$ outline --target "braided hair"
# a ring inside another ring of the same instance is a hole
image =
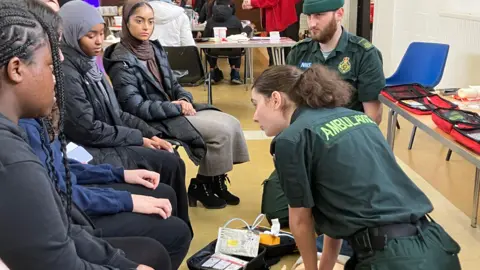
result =
[[[61,18],[49,7],[41,1],[33,0],[0,0],[0,68],[6,66],[13,57],[17,57],[29,65],[36,50],[47,44],[49,45],[51,50],[53,63],[53,73],[56,80],[55,93],[60,113],[59,128],[59,135],[66,174],[66,203],[64,197],[60,194],[64,203],[70,225],[72,202],[72,190],[71,177],[66,152],[66,140],[63,131],[64,107],[64,86],[63,73],[61,69],[61,62],[59,44],[59,33],[61,29]],[[59,182],[54,169],[53,160],[53,154],[49,142],[48,134],[43,128],[52,126],[46,119],[42,119],[42,129],[41,133],[42,147],[46,153],[46,165],[48,174],[54,182],[59,192]]]

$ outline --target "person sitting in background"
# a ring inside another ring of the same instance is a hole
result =
[[[97,55],[101,53],[101,45],[103,41],[104,23],[103,19],[94,7],[83,1],[73,1],[64,5],[60,10],[60,14],[64,21],[63,26],[62,51],[65,57],[62,65],[65,76],[66,101],[65,130],[66,135],[71,141],[84,147],[93,157],[92,164],[109,164],[129,170],[136,169],[144,169],[161,174],[161,182],[171,186],[175,191],[177,199],[178,216],[190,226],[185,183],[185,165],[183,161],[173,150],[169,143],[157,137],[161,132],[151,127],[140,119],[121,110],[112,88],[105,75],[99,69],[95,60]],[[153,204],[151,200],[134,201],[134,206],[138,203],[142,205]]]
[[[209,0],[203,4],[201,9],[199,13],[199,17],[198,21],[199,23],[203,23],[205,22],[213,16],[213,9],[215,5],[216,7],[218,1],[216,0]],[[236,13],[236,7],[235,3],[231,0],[228,0],[228,4],[231,8],[232,12],[231,12],[234,16]]]
[[[241,22],[234,14],[230,5],[231,0],[216,0],[213,10],[212,17],[208,19],[203,36],[206,37],[214,37],[214,27],[226,27],[230,31],[239,33],[242,32],[246,32],[248,36],[253,30],[251,26],[246,26],[244,29]],[[232,56],[228,59],[230,67],[231,67],[230,78],[231,83],[236,84],[241,84],[243,83],[240,78],[241,54],[240,49],[238,56]],[[217,67],[217,58],[213,57],[207,57],[210,68],[210,76],[212,83],[220,82],[224,79],[223,72]]]
[[[249,161],[248,149],[240,123],[235,117],[219,111],[210,105],[193,103],[192,94],[184,89],[177,81],[169,65],[166,53],[158,42],[149,40],[150,35],[153,30],[154,20],[153,10],[148,2],[136,0],[125,5],[123,11],[122,37],[121,42],[108,47],[104,55],[104,63],[106,71],[112,80],[121,107],[126,111],[141,118],[157,129],[164,129],[171,137],[183,142],[185,138],[195,138],[189,143],[184,143],[190,158],[199,168],[197,176],[191,180],[188,190],[189,202],[191,206],[196,206],[198,200],[207,208],[223,208],[227,205],[239,205],[240,199],[229,191],[226,184],[229,180],[227,173],[233,169],[233,165]]]
[[[171,0],[150,0],[150,4],[154,10],[155,20],[155,28],[149,40],[158,40],[162,46],[195,46],[195,42],[193,38],[191,27],[191,23],[183,8],[173,4]]]

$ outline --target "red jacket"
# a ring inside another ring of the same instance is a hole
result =
[[[265,16],[265,27],[267,32],[276,31],[283,31],[298,20],[295,7],[296,3],[300,0],[251,0],[252,7],[262,9],[262,15]]]

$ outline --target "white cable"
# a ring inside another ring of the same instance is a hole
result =
[[[255,220],[251,227],[245,220],[238,218],[233,218],[226,222],[223,227],[225,228],[232,222],[236,220],[243,222],[246,226],[249,231],[252,231],[260,225],[263,220],[265,216],[264,214],[260,214]]]
[[[256,229],[261,223],[265,217],[265,215],[264,214],[260,214],[254,221],[251,226],[244,220],[239,218],[233,218],[226,222],[223,227],[225,228],[232,222],[237,220],[243,222],[246,226],[249,231],[252,231]],[[280,234],[280,229],[277,230],[276,226],[278,222],[278,228],[279,226],[278,219],[275,223],[275,220],[272,220],[272,229],[269,231],[264,231],[260,233],[276,236],[278,237],[283,236],[288,237],[294,239],[294,238],[291,234],[281,233]]]

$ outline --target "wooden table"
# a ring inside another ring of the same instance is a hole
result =
[[[380,95],[379,100],[389,108],[387,134],[387,141],[393,150],[394,144],[397,118],[398,114],[415,126],[419,128],[439,142],[471,163],[476,166],[475,180],[473,196],[473,209],[471,217],[471,226],[476,228],[477,224],[477,216],[479,204],[480,180],[480,156],[458,143],[448,134],[439,129],[433,121],[431,115],[417,115],[409,112],[398,106],[396,103],[389,100],[382,95]],[[472,110],[478,113],[480,111]]]

